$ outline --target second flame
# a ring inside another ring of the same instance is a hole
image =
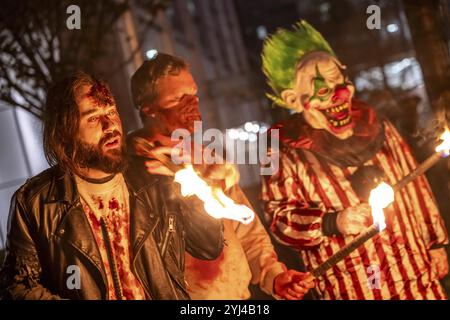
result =
[[[386,228],[384,213],[383,210],[385,208],[394,201],[394,192],[392,187],[384,182],[382,182],[375,188],[371,190],[369,198],[369,203],[371,207],[372,211],[372,215],[374,223],[378,228],[380,232]]]
[[[450,132],[447,128],[441,136],[440,135],[440,140],[443,140],[441,144],[438,145],[435,149],[436,152],[440,153],[442,157],[446,157],[449,156],[450,152]]]

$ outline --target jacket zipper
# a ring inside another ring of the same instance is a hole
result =
[[[169,215],[168,229],[167,229],[161,250],[161,255],[163,260],[168,250],[168,247],[172,238],[172,237],[175,232],[175,220],[173,215]],[[170,283],[173,291],[177,300],[179,299],[179,297],[172,281]],[[178,282],[173,276],[169,270],[167,270],[170,278],[175,282],[178,283]]]
[[[118,300],[123,300],[123,296],[121,287],[120,286],[120,282],[118,274],[117,269],[116,263],[115,263],[112,250],[111,243],[107,229],[106,224],[103,218],[101,218],[100,221],[102,231],[106,249],[107,253],[108,260],[110,267],[112,275],[114,288],[117,301]]]
[[[164,239],[161,250],[162,257],[164,258],[167,250],[168,248],[168,244],[169,244],[173,234],[175,231],[175,223],[174,218],[171,214],[169,217],[169,225],[167,231],[166,231]]]

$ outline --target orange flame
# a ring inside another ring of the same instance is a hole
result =
[[[211,216],[217,219],[224,218],[235,220],[247,224],[251,222],[254,218],[254,213],[251,209],[244,205],[236,204],[233,200],[226,196],[220,188],[212,188],[196,173],[191,165],[187,165],[185,168],[180,170],[175,173],[175,181],[181,185],[181,192],[184,197],[194,195],[204,202],[205,211]]]
[[[447,128],[442,135],[441,134],[440,140],[443,140],[442,143],[438,145],[435,149],[436,152],[441,154],[444,157],[446,157],[450,155],[450,132],[448,128]]]
[[[394,192],[392,187],[386,183],[382,182],[375,188],[371,190],[369,198],[369,203],[371,207],[374,224],[378,226],[379,231],[383,231],[386,227],[384,214],[383,209],[385,208],[394,201]]]

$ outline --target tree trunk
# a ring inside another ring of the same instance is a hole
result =
[[[412,37],[412,41],[415,49],[417,59],[421,66],[424,78],[424,81],[431,105],[434,109],[437,101],[443,92],[450,89],[450,59],[449,50],[444,31],[445,25],[445,20],[443,7],[444,3],[439,0],[403,0],[404,7]]]

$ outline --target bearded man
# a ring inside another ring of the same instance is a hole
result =
[[[185,286],[182,266],[185,249],[199,259],[214,259],[222,252],[223,240],[221,223],[200,210],[199,206],[177,196],[176,190],[143,172],[136,172],[125,156],[125,147],[121,122],[113,96],[106,84],[85,73],[80,72],[58,82],[49,90],[43,117],[43,139],[45,153],[51,168],[30,179],[14,193],[11,203],[5,262],[0,274],[0,292],[3,299],[106,299],[117,300],[152,299],[189,299]]]
[[[294,112],[287,120],[274,126],[278,130],[280,142],[280,169],[277,174],[264,177],[262,193],[271,230],[279,241],[298,250],[309,271],[315,268],[351,241],[371,224],[371,214],[367,199],[374,182],[383,180],[392,185],[416,168],[417,164],[404,140],[388,120],[378,117],[369,105],[354,98],[354,87],[345,75],[345,66],[338,60],[325,39],[306,22],[301,21],[291,30],[280,30],[265,41],[262,55],[264,72],[273,91],[269,96],[277,105],[290,109]],[[324,299],[445,299],[445,294],[438,280],[448,272],[448,264],[444,246],[448,243],[448,237],[425,176],[420,176],[397,194],[396,199],[385,211],[387,228],[328,271],[319,281],[318,288]]]

